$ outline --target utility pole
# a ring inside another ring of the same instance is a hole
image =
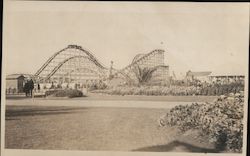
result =
[[[111,63],[109,73],[109,79],[112,79],[113,75],[113,63],[114,63],[111,59]]]

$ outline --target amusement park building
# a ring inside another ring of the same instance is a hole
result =
[[[158,49],[146,54],[140,54],[136,55],[132,62],[124,68],[119,70],[113,69],[112,65],[108,68],[103,65],[94,55],[80,46],[74,45],[69,45],[69,46],[61,50],[50,57],[35,74],[36,80],[41,83],[49,82],[62,83],[97,83],[107,81],[111,79],[119,78],[125,81],[136,81],[135,73],[132,71],[139,66],[141,68],[155,68],[155,72],[154,72],[152,77],[152,81],[167,81],[169,74],[169,67],[164,65],[164,50],[158,50]]]
[[[33,78],[34,77],[30,74],[9,74],[11,75],[7,75],[6,80],[6,92],[11,93],[19,93],[23,92],[24,88],[23,89],[25,81],[26,80],[29,78]]]

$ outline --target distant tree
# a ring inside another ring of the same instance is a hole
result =
[[[149,82],[152,78],[153,73],[157,70],[157,67],[151,68],[145,67],[143,68],[138,65],[137,64],[133,70],[134,73],[138,81],[138,85],[143,85]]]

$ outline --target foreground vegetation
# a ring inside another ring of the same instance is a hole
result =
[[[184,132],[188,130],[197,129],[201,130],[201,135],[205,135],[209,136],[209,141],[215,143],[217,148],[223,148],[228,151],[235,152],[241,152],[243,143],[243,122],[242,124],[243,116],[243,111],[244,97],[239,94],[233,95],[235,96],[227,97],[223,96],[213,103],[208,103],[200,104],[194,103],[191,105],[185,105],[187,106],[180,105],[173,108],[165,116],[161,118],[160,122],[161,126],[166,126],[166,125],[170,126],[177,127]]]

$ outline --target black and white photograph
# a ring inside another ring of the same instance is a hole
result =
[[[63,155],[151,155],[213,155],[219,153],[225,155],[246,155],[248,102],[249,28],[249,3],[155,2],[142,2],[52,1],[20,1],[4,0],[2,65],[1,126],[1,152],[2,156]]]

